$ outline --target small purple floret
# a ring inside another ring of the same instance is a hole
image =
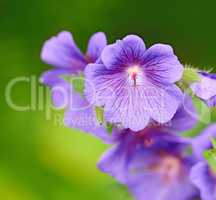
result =
[[[212,74],[204,72],[200,72],[199,74],[201,79],[199,82],[196,82],[191,85],[191,88],[195,94],[197,96],[201,99],[204,100],[209,107],[215,107],[216,105],[216,74]]]

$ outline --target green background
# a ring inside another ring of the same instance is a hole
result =
[[[213,68],[216,62],[215,50],[216,42],[215,9],[216,5],[215,1],[197,1],[191,0],[173,1],[164,1],[97,0],[86,1],[82,0],[18,0],[0,0],[0,59],[1,73],[0,85],[2,93],[0,100],[1,109],[0,146],[0,198],[6,200],[66,200],[73,199],[78,200],[91,199],[124,200],[128,197],[123,190],[108,176],[99,172],[96,167],[96,163],[101,154],[108,147],[98,140],[88,135],[55,124],[54,119],[46,120],[45,111],[35,110],[24,112],[15,111],[7,105],[4,95],[6,86],[11,79],[22,76],[29,77],[33,75],[39,77],[41,73],[50,68],[40,61],[40,52],[43,42],[60,31],[65,30],[71,31],[82,50],[85,51],[88,39],[93,32],[103,31],[107,34],[108,40],[112,42],[128,34],[137,34],[143,37],[148,46],[158,42],[171,44],[182,63],[186,63],[207,69]],[[13,90],[13,101],[20,105],[25,105],[31,103],[30,86],[26,83],[19,83]]]

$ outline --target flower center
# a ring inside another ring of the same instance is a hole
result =
[[[142,71],[140,67],[136,65],[135,65],[133,66],[132,66],[127,69],[127,73],[129,78],[129,83],[134,86],[140,85],[142,79],[141,78]]]
[[[169,181],[167,182],[171,181],[179,175],[181,170],[181,164],[179,158],[177,158],[173,156],[167,156],[163,158],[160,166],[159,167],[159,172],[162,176],[165,182]]]
[[[163,157],[162,157],[160,162],[156,164],[151,166],[150,170],[151,170],[158,173],[162,178],[163,181],[167,183],[168,183],[179,177],[179,176],[181,172],[181,162],[179,158],[174,156],[167,155]]]

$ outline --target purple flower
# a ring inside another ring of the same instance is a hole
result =
[[[197,195],[197,191],[189,181],[189,171],[194,162],[192,158],[187,156],[186,149],[189,144],[189,140],[185,140],[177,136],[162,131],[156,128],[147,128],[137,133],[133,132],[128,129],[123,131],[119,137],[117,145],[112,148],[103,155],[97,166],[104,172],[108,173],[114,177],[120,182],[127,185],[130,191],[137,200],[172,200],[174,196],[176,200],[187,200]]]
[[[55,69],[46,72],[42,75],[41,80],[42,83],[51,87],[53,91],[52,96],[53,102],[55,106],[60,107],[65,104],[63,102],[68,98],[62,98],[68,95],[67,92],[70,87],[64,79],[59,76],[68,75],[76,75],[82,72],[87,64],[96,62],[107,43],[105,34],[101,32],[95,34],[90,38],[86,54],[84,55],[77,46],[73,39],[71,33],[64,31],[46,41],[42,49],[41,55],[41,59],[46,63],[50,65],[54,66]]]
[[[172,121],[166,125],[160,125],[154,124],[150,125],[141,131],[135,132],[128,129],[125,129],[120,132],[114,133],[114,146],[104,154],[98,163],[98,166],[101,171],[109,174],[122,183],[127,185],[131,193],[139,200],[170,200],[174,197],[178,200],[187,200],[197,195],[197,191],[191,184],[189,180],[189,173],[190,167],[194,164],[194,160],[186,154],[187,147],[191,144],[191,140],[183,138],[173,134],[173,131],[181,131],[190,129],[196,124],[196,120],[192,117],[189,117],[191,113],[195,111],[190,99],[188,96],[187,101],[187,106],[191,105],[185,110],[183,105],[179,108]],[[192,122],[183,124],[181,128],[176,122],[181,120],[181,118]],[[189,115],[188,109],[192,110]]]
[[[191,85],[191,88],[195,94],[196,95],[201,99],[205,101],[209,107],[213,107],[216,106],[216,74],[210,74],[205,72],[201,72],[199,73],[201,80],[198,82],[196,82]]]
[[[190,175],[191,180],[196,187],[200,190],[202,200],[215,200],[216,198],[216,175],[209,166],[203,155],[205,151],[212,148],[212,146],[210,138],[212,137],[216,137],[216,124],[212,124],[214,125],[209,126],[203,133],[193,140],[193,149],[194,155],[201,161],[192,167]]]
[[[92,83],[91,87],[87,85],[85,91],[88,100],[98,106],[104,107],[105,117],[110,123],[121,123],[124,128],[129,128],[134,131],[139,131],[146,127],[150,120],[151,119],[160,123],[165,123],[171,120],[175,113],[181,101],[182,94],[179,88],[174,85],[175,82],[181,79],[183,71],[183,67],[178,60],[170,46],[161,44],[154,45],[147,50],[142,39],[134,35],[130,35],[121,40],[119,40],[114,44],[106,46],[102,52],[100,62],[96,64],[89,64],[85,70],[85,78]]]

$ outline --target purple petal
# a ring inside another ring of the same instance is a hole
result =
[[[197,199],[198,195],[198,193],[196,190],[188,180],[186,179],[180,183],[179,182],[173,183],[170,185],[166,185],[162,182],[160,180],[157,176],[150,174],[146,174],[146,175],[142,177],[142,181],[133,183],[128,186],[130,191],[135,198],[137,200],[159,200],[157,199],[164,200],[174,200],[172,199],[179,200],[190,200]]]
[[[216,96],[216,80],[215,78],[211,78],[211,75],[207,76],[199,75],[201,76],[201,80],[198,82],[193,83],[191,86],[191,88],[196,95],[200,98],[204,100],[208,100],[213,97]]]
[[[211,141],[211,137],[216,137],[216,124],[213,124],[211,125],[203,131],[200,135],[193,139],[193,144],[192,142],[193,150],[193,151],[196,157],[201,160],[204,160],[203,154],[205,150],[207,150],[211,148],[212,146]]]
[[[107,40],[105,34],[103,32],[99,32],[95,34],[90,38],[88,46],[87,55],[93,63],[97,61],[96,60],[100,57],[102,51],[107,44]]]
[[[51,89],[51,94],[53,105],[57,108],[63,108],[67,107],[70,101],[70,93],[72,93],[73,89],[72,90],[72,86],[69,85],[69,84],[65,82],[65,83],[58,84],[53,86]]]
[[[149,89],[150,89],[152,93],[149,92],[143,96],[146,98],[144,99],[147,103],[146,105],[149,113],[152,119],[162,124],[168,122],[172,119],[176,112],[182,100],[182,92],[177,86],[173,85],[163,89],[155,86],[150,87]]]
[[[204,72],[205,71],[201,71],[198,73],[204,77],[208,77],[208,78],[216,80],[216,74],[212,73]]]
[[[209,172],[209,168],[206,162],[200,162],[197,164],[191,169],[190,178],[192,182],[200,191],[202,200],[214,200],[216,199],[216,195],[215,191],[216,183],[215,178],[212,177]]]
[[[133,195],[134,199],[139,200],[158,200],[156,199],[164,200],[168,200],[161,197],[162,190],[161,192],[160,189],[163,190],[163,186],[157,176],[154,175],[156,174],[147,173],[141,177],[143,177],[143,180],[141,181],[132,182],[129,184],[128,185],[130,193]]]
[[[69,103],[70,98],[70,94],[73,90],[72,86],[63,79],[62,75],[68,75],[70,71],[68,70],[61,69],[57,69],[55,70],[51,70],[44,73],[42,75],[40,79],[41,83],[51,87],[51,93],[53,105],[58,108],[62,108],[66,107]]]
[[[74,92],[72,96],[72,102],[71,102],[69,110],[65,112],[65,117],[64,119],[65,125],[71,128],[76,128],[100,138],[101,139],[106,143],[110,143],[112,142],[114,138],[110,136],[103,124],[101,124],[97,121],[95,112],[94,107],[90,104],[88,102],[85,98],[80,96],[80,94]]]
[[[134,65],[139,64],[140,60],[142,60],[143,55],[146,49],[145,45],[142,39],[139,37],[135,35],[129,35],[122,39],[124,40],[119,40],[114,44],[106,46],[103,51],[101,57],[102,61],[108,70],[109,69],[120,68],[125,67],[129,65]]]
[[[62,77],[61,79],[60,76],[64,75],[69,73],[69,71],[64,69],[53,69],[55,70],[51,70],[44,72],[41,76],[40,81],[41,83],[46,85],[50,87],[51,87],[59,83],[61,83],[65,82]]]
[[[158,200],[156,199],[165,200],[173,200],[173,197],[175,197],[175,200],[184,200],[193,199],[193,197],[197,196],[198,192],[195,188],[191,183],[188,177],[189,170],[193,162],[189,159],[182,160],[182,163],[178,163],[180,170],[177,166],[177,171],[170,169],[173,173],[169,173],[164,176],[164,172],[157,168],[157,166],[162,168],[164,171],[163,164],[163,159],[165,158],[160,156],[160,151],[168,150],[168,154],[164,154],[170,159],[179,159],[178,157],[174,158],[175,154],[172,154],[167,148],[168,144],[167,142],[167,146],[161,147],[158,152],[153,149],[149,150],[141,151],[135,155],[130,163],[130,171],[132,172],[128,177],[128,184],[129,190],[137,200]],[[167,179],[167,176],[171,178]],[[173,174],[178,173],[175,175]]]
[[[95,80],[95,76],[99,76],[103,71],[105,69],[104,65],[100,64],[88,64],[85,69],[84,73],[85,79],[85,95],[88,101],[96,105],[101,106],[103,105],[103,103],[100,105],[99,104],[100,101],[97,100],[96,92],[97,93],[100,91],[96,91],[95,84],[96,83],[100,81],[99,78],[96,78]]]
[[[110,175],[116,179],[118,181],[123,184],[127,183],[126,182],[126,176],[125,171],[126,173],[125,165],[127,157],[125,156],[127,156],[124,151],[125,150],[120,148],[122,147],[116,147],[114,146],[104,153],[101,158],[97,165],[97,166],[101,171]]]
[[[216,95],[212,97],[208,100],[206,100],[207,105],[210,107],[216,107]]]
[[[166,84],[173,83],[180,80],[182,78],[183,72],[183,67],[176,56],[175,55],[171,46],[162,44],[155,44],[146,51],[144,55],[142,64],[146,75],[153,83],[158,84],[162,83]]]
[[[177,111],[170,123],[170,126],[166,128],[169,130],[180,132],[186,131],[193,128],[197,123],[197,113],[195,108],[193,104],[192,98],[189,95],[185,94],[184,97],[182,104]]]
[[[140,150],[138,150],[136,140],[138,143],[138,134],[128,130],[123,130],[122,132],[118,133],[118,140],[116,140],[117,144],[104,153],[101,158],[97,165],[100,170],[105,173],[107,173],[123,184],[126,184],[130,175],[129,168],[128,168],[130,165],[133,157],[137,155],[137,152],[140,153]],[[150,164],[151,160],[151,152],[147,151],[142,151],[143,155],[142,154],[143,159],[141,159],[142,163],[145,161],[145,165]],[[143,139],[143,143],[144,145],[144,141]]]
[[[86,64],[86,61],[84,57],[76,45],[71,34],[68,32],[64,31],[60,33],[57,36],[53,37],[47,41],[45,43],[42,49],[41,55],[41,59],[46,63],[54,66],[58,68],[65,68],[70,69],[75,73],[83,69]]]

